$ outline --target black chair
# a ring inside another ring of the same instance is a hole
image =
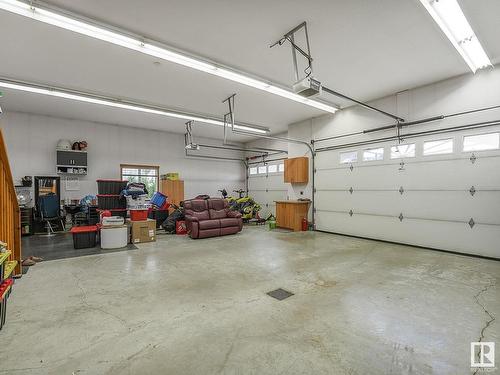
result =
[[[38,201],[39,217],[41,222],[45,222],[45,226],[47,230],[47,232],[45,236],[49,237],[54,236],[54,230],[52,226],[51,222],[55,221],[59,221],[64,231],[64,223],[62,214],[59,203],[59,197],[55,194],[51,193],[46,195],[40,196]]]

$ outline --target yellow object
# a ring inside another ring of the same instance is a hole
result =
[[[4,273],[4,279],[5,279],[9,278],[17,265],[18,262],[15,260],[11,260],[13,261],[8,261],[5,266]]]
[[[0,253],[0,264],[4,263],[4,261],[8,259],[11,253],[10,251],[5,251],[7,252]]]
[[[177,172],[171,172],[169,173],[163,174],[161,177],[162,180],[179,180],[179,173]]]

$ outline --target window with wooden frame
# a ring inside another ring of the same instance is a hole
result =
[[[135,182],[144,183],[148,192],[150,198],[154,192],[158,191],[159,185],[159,166],[138,165],[126,164],[120,164],[120,175],[122,180],[126,180],[130,182]]]

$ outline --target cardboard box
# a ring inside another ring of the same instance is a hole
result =
[[[127,221],[131,229],[131,244],[150,242],[156,241],[156,220],[149,219],[142,221]]]
[[[171,172],[161,175],[161,179],[164,180],[179,180],[179,173],[177,172]]]

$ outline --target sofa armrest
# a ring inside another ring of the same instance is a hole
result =
[[[188,215],[185,215],[185,220],[189,222],[199,222],[199,219],[196,217]]]
[[[226,213],[227,217],[232,218],[241,218],[242,216],[242,214],[240,212],[231,210],[227,210]]]

